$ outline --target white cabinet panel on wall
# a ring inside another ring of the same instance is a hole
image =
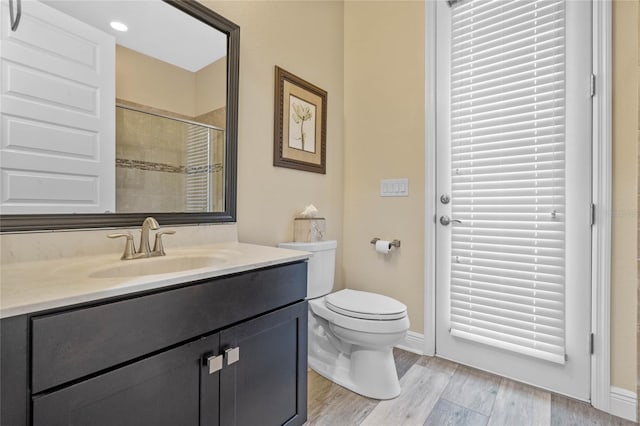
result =
[[[0,104],[1,127],[0,164],[0,214],[32,213],[99,213],[115,211],[115,41],[114,37],[37,1],[23,0],[21,22],[16,32],[10,30],[8,1],[2,0],[0,18],[0,63],[1,81]]]

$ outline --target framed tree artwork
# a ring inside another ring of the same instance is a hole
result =
[[[326,174],[326,132],[327,110],[327,92],[277,66],[275,70],[274,166],[284,167],[319,173]]]

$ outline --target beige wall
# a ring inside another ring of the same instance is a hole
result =
[[[347,1],[345,5],[345,170],[344,249],[345,281],[349,288],[373,291],[393,297],[407,305],[413,331],[423,333],[424,243],[424,148],[425,144],[424,105],[425,12],[423,2],[415,1]],[[387,198],[379,197],[380,180],[387,178],[409,178],[409,197]],[[369,241],[374,237],[401,240],[401,248],[386,257],[376,253]]]
[[[226,56],[202,68],[196,72],[192,72],[119,45],[116,45],[116,98],[193,118],[226,106]]]
[[[638,175],[637,186],[637,199],[638,217],[636,233],[637,237],[636,242],[637,251],[636,256],[638,285],[637,298],[638,302],[636,306],[637,327],[636,334],[636,348],[637,356],[636,367],[637,387],[636,394],[638,399],[637,410],[637,419],[640,419],[640,7],[638,7],[637,16],[637,26],[636,31],[638,36],[637,41],[636,50],[638,57],[636,72],[636,83],[638,86],[638,93],[637,106],[639,114],[638,121],[637,154],[637,171]]]
[[[206,5],[239,25],[241,29],[240,86],[239,113],[238,228],[240,241],[270,245],[292,240],[294,215],[308,203],[313,203],[327,220],[328,239],[338,239],[339,246],[336,279],[338,288],[342,285],[343,185],[343,6],[342,2],[285,1],[206,1]],[[275,64],[328,91],[327,148],[327,175],[273,167],[274,68]]]
[[[612,255],[611,364],[611,385],[634,391],[636,390],[636,341],[637,277],[637,240],[635,236],[637,220],[637,168],[638,90],[636,77],[638,62],[638,1],[614,1],[613,6],[613,148]]]
[[[195,101],[194,97],[195,91],[195,74],[173,65],[139,53],[130,49],[116,45],[116,98],[192,117],[196,115]]]
[[[227,63],[226,56],[198,70],[195,74],[195,116],[225,107],[226,103]]]

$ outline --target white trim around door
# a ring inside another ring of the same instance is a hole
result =
[[[611,2],[596,0],[593,4],[593,42],[593,73],[595,77],[595,91],[593,103],[593,193],[592,198],[595,208],[595,222],[592,233],[592,328],[594,347],[594,353],[592,357],[591,384],[591,402],[594,407],[607,412],[611,412],[610,401],[610,328],[611,226],[612,158],[612,86],[611,82],[612,62],[612,40]]]
[[[435,356],[435,336],[436,326],[435,322],[436,314],[435,308],[436,304],[435,273],[436,221],[436,100],[435,94],[437,85],[436,80],[437,75],[436,56],[436,21],[436,1],[425,0],[425,34],[426,38],[425,47],[425,132],[426,136],[425,159],[425,254],[424,313],[424,355]]]

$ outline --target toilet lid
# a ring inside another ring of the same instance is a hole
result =
[[[327,295],[325,298],[326,307],[337,313],[348,316],[362,319],[383,320],[393,320],[403,318],[406,314],[406,306],[392,298],[378,294],[361,291],[346,289]]]

